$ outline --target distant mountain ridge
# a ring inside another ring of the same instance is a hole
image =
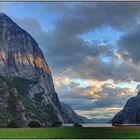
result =
[[[70,123],[74,122],[77,123],[85,123],[85,121],[79,116],[75,113],[75,112],[69,105],[62,102],[60,102],[60,104],[62,108],[63,112],[67,112],[68,118],[70,119]]]
[[[93,123],[92,119],[88,119],[87,117],[79,115],[80,118],[83,122],[84,123],[88,124]]]
[[[72,119],[62,106],[59,101],[57,94],[54,87],[53,81],[50,70],[47,64],[43,54],[38,45],[36,41],[32,37],[31,35],[21,28],[5,14],[1,13],[0,16],[0,75],[6,79],[6,81],[11,82],[13,86],[11,90],[15,89],[14,91],[20,98],[18,102],[20,102],[19,108],[24,108],[23,111],[20,111],[21,121],[26,124],[31,120],[37,120],[45,126],[51,125],[50,124],[55,121],[59,121],[63,123],[67,123],[71,122],[72,123],[76,122],[76,120]],[[1,94],[1,99],[5,98],[5,94]],[[5,106],[9,104],[9,102],[5,102]],[[12,117],[16,119],[16,114]],[[8,121],[10,118],[4,118]],[[0,84],[3,85],[3,80]],[[0,94],[2,91],[0,88]],[[12,92],[12,91],[8,93],[10,94]]]

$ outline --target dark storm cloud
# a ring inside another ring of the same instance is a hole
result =
[[[110,47],[108,44],[104,45],[100,45],[99,42],[94,42],[90,43],[83,40],[75,36],[69,37],[61,37],[61,32],[60,34],[53,31],[46,32],[42,30],[37,20],[33,18],[26,18],[24,19],[15,19],[17,23],[21,25],[21,26],[32,34],[34,38],[38,41],[40,46],[43,50],[47,49],[47,54],[51,57],[50,62],[52,62],[51,64],[55,67],[60,67],[70,64],[68,65],[72,65],[78,61],[80,62],[81,61],[88,55],[98,56],[102,53],[111,53],[111,51],[109,51],[109,47]],[[57,59],[56,58],[57,56]],[[57,61],[57,64],[56,62]]]
[[[82,61],[85,57],[85,55],[90,55],[96,56],[94,52],[97,48],[93,46],[93,47],[89,48],[87,43],[82,40],[78,38],[78,36],[89,31],[94,31],[95,29],[105,25],[109,25],[115,28],[120,29],[124,28],[125,26],[125,29],[130,28],[135,24],[138,19],[138,15],[140,14],[140,3],[138,2],[133,3],[131,2],[102,2],[96,3],[90,2],[92,3],[84,3],[78,4],[74,6],[70,9],[70,14],[64,14],[63,17],[57,20],[55,25],[55,29],[50,33],[49,32],[48,41],[46,38],[46,42],[48,42],[48,47],[51,43],[51,47],[49,48],[51,55],[56,55],[56,53],[58,57],[61,62],[60,64],[67,65],[67,64],[72,62],[73,61],[78,63],[78,62]],[[72,59],[67,59],[69,58],[74,58]],[[88,52],[87,54],[84,52]],[[103,53],[105,52],[101,52],[99,53]],[[54,63],[56,59],[55,59],[53,63]]]
[[[119,29],[120,29],[126,26],[126,27],[133,26],[137,20],[138,17],[140,13],[140,3],[138,2],[102,2],[104,3],[99,3],[97,4],[97,8],[100,9],[101,13],[103,14],[105,18],[104,18],[106,23],[110,24],[110,25]]]
[[[45,32],[41,29],[40,25],[36,19],[32,18],[28,18],[24,19],[16,20],[22,27],[30,32],[36,39],[40,46],[46,53],[47,62],[51,65],[53,72],[56,75],[65,74],[69,76],[74,78],[91,79],[105,80],[107,79],[122,80],[126,80],[133,79],[139,82],[140,78],[139,74],[140,68],[137,67],[137,65],[123,62],[123,63],[118,66],[116,65],[116,61],[112,61],[111,63],[107,64],[101,61],[98,57],[99,55],[104,53],[107,54],[112,57],[113,53],[109,49],[112,47],[108,44],[104,45],[99,45],[98,42],[89,43],[80,39],[76,37],[72,38],[61,38],[57,35],[53,35],[56,33],[49,32]],[[127,48],[125,43],[125,45],[121,46],[122,49],[126,47],[126,49],[132,48],[131,46]],[[131,40],[129,37],[128,41],[130,42]],[[125,52],[124,50],[120,52]],[[133,54],[133,51],[130,52]],[[137,52],[139,52],[138,49]]]
[[[127,25],[131,25],[132,26],[135,22],[140,13],[140,3],[138,2],[95,2],[90,2],[88,3],[83,3],[79,4],[79,3],[69,9],[69,14],[66,14],[56,22],[56,26],[55,33],[59,33],[60,35],[64,37],[66,36],[68,37],[81,34],[92,30],[93,32],[94,30],[94,29],[107,24],[117,28],[121,28]]]
[[[106,3],[93,3],[82,5],[84,4],[79,4],[71,9],[71,16],[64,15],[64,16],[57,20],[55,24],[55,28],[47,32],[43,31],[38,21],[34,18],[16,19],[17,24],[18,23],[25,29],[33,35],[46,55],[47,61],[52,68],[54,74],[58,74],[63,73],[61,74],[66,74],[73,77],[79,77],[85,79],[96,79],[103,80],[108,79],[123,80],[134,79],[139,80],[140,78],[137,74],[139,70],[136,66],[125,63],[122,63],[122,65],[116,66],[116,62],[112,61],[111,63],[107,64],[101,61],[98,57],[102,54],[107,54],[111,59],[114,53],[111,49],[111,45],[108,44],[104,45],[99,45],[99,41],[90,43],[79,38],[78,35],[89,30],[90,29],[94,30],[95,26],[97,28],[99,24],[102,24],[109,22],[112,26],[116,26],[121,27],[127,24],[127,21],[131,22],[138,16],[136,16],[139,12],[138,8],[140,3],[114,3],[112,2]],[[122,19],[126,19],[126,23],[122,22],[122,20],[118,20],[123,23],[116,23],[117,18]],[[95,21],[97,23],[101,17],[102,21],[98,24],[94,24]],[[91,57],[89,56],[93,57],[92,60],[87,60],[87,57]],[[129,12],[130,5],[132,7]],[[112,14],[114,16],[110,19]],[[125,70],[128,73],[124,73]],[[99,14],[94,14],[97,12]],[[138,51],[135,52],[138,53]]]
[[[140,77],[139,74],[140,68],[139,66],[132,63],[126,62],[126,61],[119,63],[118,63],[115,61],[110,60],[112,61],[109,63],[104,63],[101,59],[89,56],[88,56],[83,60],[79,60],[79,62],[73,62],[73,64],[72,63],[68,63],[67,67],[59,68],[58,67],[56,72],[55,70],[55,75],[59,75],[60,77],[64,75],[65,75],[71,78],[76,78],[96,80],[102,81],[103,80],[111,79],[119,82],[124,81],[128,82],[132,80],[136,81],[140,81]],[[75,66],[74,64],[75,63]]]
[[[118,43],[119,49],[119,53],[121,53],[121,54],[125,60],[129,60],[130,59],[135,63],[139,63],[140,61],[140,52],[139,54],[140,50],[140,25],[136,26],[133,30],[130,31],[119,39]]]
[[[95,53],[98,46],[96,47],[93,46],[89,47],[87,42],[84,41],[78,38],[78,36],[89,31],[94,31],[95,29],[107,24],[118,29],[122,29],[124,27],[128,28],[131,24],[131,26],[136,23],[137,16],[140,14],[140,3],[122,2],[104,2],[100,3],[92,3],[78,4],[78,6],[74,6],[70,11],[71,11],[70,15],[64,14],[64,16],[57,21],[55,25],[55,29],[50,33],[49,32],[48,41],[46,38],[46,42],[48,42],[48,47],[50,43],[52,45],[49,49],[51,56],[52,55],[56,55],[57,53],[57,61],[58,65],[66,66],[68,64],[72,66],[73,66],[73,62],[76,63],[74,64],[79,63],[84,60],[86,56],[91,54],[91,55],[96,57]],[[53,63],[55,64],[56,59],[52,59]],[[103,53],[105,52],[101,52],[99,53]],[[89,53],[84,53],[87,52]]]
[[[39,7],[39,10],[41,10],[45,12],[48,11],[46,12],[57,13],[55,12],[60,13],[67,13],[68,12],[69,13],[71,9],[70,3],[66,2],[47,2],[45,5],[45,3],[42,5],[37,7]]]

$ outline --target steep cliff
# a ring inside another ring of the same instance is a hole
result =
[[[53,121],[60,121],[63,123],[67,123],[72,122],[71,120],[65,111],[61,106],[57,95],[55,91],[53,82],[50,70],[47,64],[42,52],[38,46],[37,42],[33,39],[31,35],[21,28],[5,14],[0,14],[0,75],[1,75],[9,79],[13,84],[19,94],[20,94],[22,103],[25,108],[26,112],[25,117],[27,122],[33,118],[39,120],[42,124],[46,125],[50,125]]]
[[[7,124],[8,122],[9,121],[15,119],[13,120],[18,120],[19,122],[22,126],[26,126],[28,122],[27,118],[26,117],[27,113],[21,99],[20,100],[20,96],[16,89],[10,81],[6,79],[2,76],[0,76],[0,125],[1,127]]]
[[[111,121],[112,123],[115,122],[130,123],[140,123],[140,90],[137,95],[137,96],[130,98],[127,102],[122,110],[115,115]]]

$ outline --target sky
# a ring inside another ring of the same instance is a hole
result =
[[[60,100],[70,105],[78,114],[95,119],[111,119],[116,113],[122,109],[126,102],[130,97],[135,96],[140,88],[140,2],[0,2],[0,11],[6,14],[20,26],[32,35],[38,43],[43,52],[47,62],[51,70],[55,86],[55,88]]]

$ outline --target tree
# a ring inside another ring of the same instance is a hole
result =
[[[41,124],[37,121],[30,121],[28,125],[28,127],[35,128],[41,127]]]
[[[58,121],[54,121],[51,125],[53,127],[61,127],[62,126],[62,122]]]
[[[82,124],[78,123],[74,123],[73,126],[76,127],[83,127]]]
[[[122,126],[123,123],[122,120],[119,120],[118,123],[119,126]]]
[[[10,120],[7,125],[7,128],[19,128],[20,126],[19,122],[15,120]]]
[[[114,122],[113,121],[112,126],[122,126],[123,124],[122,120],[119,120]]]

